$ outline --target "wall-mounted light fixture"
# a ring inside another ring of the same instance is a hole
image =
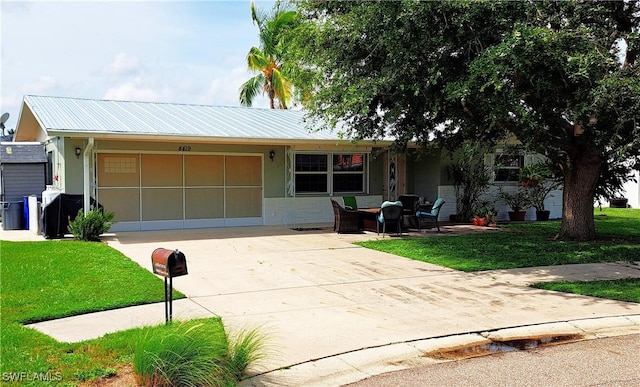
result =
[[[273,151],[272,149],[269,153],[269,157],[272,162],[274,161],[275,153],[274,149]]]
[[[76,147],[75,150],[75,154],[78,159],[79,159],[80,156],[82,151],[80,147]]]

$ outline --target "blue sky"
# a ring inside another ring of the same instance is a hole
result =
[[[1,42],[0,113],[9,112],[11,117],[6,125],[7,129],[15,128],[23,95],[29,94],[89,98],[238,106],[238,90],[241,84],[252,76],[246,69],[246,56],[251,46],[258,45],[257,28],[250,19],[250,0],[166,1],[23,1],[1,0],[0,7]],[[255,1],[259,8],[266,11],[272,9],[273,1]],[[267,98],[259,98],[253,107],[268,107]]]

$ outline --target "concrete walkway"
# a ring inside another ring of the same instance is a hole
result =
[[[146,269],[151,270],[151,253],[155,248],[180,249],[187,257],[189,275],[173,279],[174,287],[189,297],[174,302],[174,319],[220,316],[229,330],[258,327],[269,336],[270,352],[268,358],[252,371],[257,375],[243,383],[247,385],[339,385],[359,380],[374,374],[410,367],[428,360],[422,356],[425,352],[439,348],[472,345],[489,337],[513,337],[561,335],[579,335],[585,338],[608,335],[640,333],[640,305],[528,288],[527,284],[539,281],[605,279],[640,277],[640,266],[627,263],[591,264],[466,273],[358,247],[352,242],[379,237],[374,233],[339,235],[329,230],[295,231],[280,227],[246,227],[237,228],[120,233],[103,238],[114,248],[119,250]],[[164,305],[160,303],[78,316],[30,325],[60,341],[80,341],[115,331],[164,321]],[[469,226],[446,226],[444,235],[485,230]],[[10,239],[9,234],[22,232],[0,232],[0,239]]]

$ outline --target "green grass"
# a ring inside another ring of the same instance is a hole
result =
[[[624,261],[637,261],[640,256],[640,209],[618,209],[604,208],[594,210],[595,224],[599,239],[593,242],[585,243],[558,241],[553,239],[560,227],[559,221],[512,224],[501,226],[504,231],[453,236],[443,236],[360,242],[358,245],[409,258],[468,272],[478,271],[567,264]],[[640,278],[600,281],[539,283],[532,285],[537,288],[640,303]]]
[[[536,288],[584,295],[622,301],[633,302],[640,303],[640,279],[636,278],[627,278],[629,279],[609,280],[566,282],[537,283],[530,286]]]
[[[164,301],[164,281],[105,244],[74,241],[18,242],[0,241],[0,284],[0,384],[22,386],[74,386],[78,383],[116,375],[122,367],[133,364],[137,347],[146,348],[147,355],[163,347],[154,345],[143,347],[149,338],[177,337],[182,336],[191,341],[185,332],[206,332],[188,348],[174,344],[190,357],[201,352],[214,369],[222,370],[216,383],[233,386],[250,363],[263,357],[264,337],[254,330],[235,338],[228,337],[220,318],[201,319],[176,324],[139,328],[108,334],[100,338],[76,343],[61,343],[38,331],[22,326],[27,323],[128,306]],[[187,368],[172,359],[178,373]],[[174,298],[184,298],[180,292],[174,291]]]
[[[1,300],[3,320],[7,319],[13,322],[27,323],[122,307],[164,301],[164,282],[117,251],[102,243],[91,243],[65,240],[61,241],[31,242],[1,242]],[[184,298],[182,294],[176,291],[173,298]]]
[[[32,329],[26,328],[22,324],[85,313],[164,300],[164,282],[115,250],[103,244],[71,241],[17,242],[1,241],[0,286],[1,371],[3,384],[22,372],[26,373],[19,385],[41,385],[45,384],[74,385],[78,381],[112,374],[118,366],[131,359],[132,333],[125,332],[92,341],[74,344],[59,343],[50,337]],[[180,292],[173,292],[176,298],[184,297]],[[45,383],[34,376],[50,380]]]
[[[239,337],[231,338],[225,333],[220,320],[199,320],[172,324],[168,326],[160,326],[153,330],[149,330],[137,340],[134,358],[135,369],[145,385],[174,386],[231,386],[241,379],[250,363],[264,356],[265,337],[256,330],[244,332]]]
[[[512,224],[502,226],[502,231],[452,236],[445,235],[425,238],[411,238],[393,239],[359,242],[358,245],[405,257],[468,272],[526,267],[599,262],[634,261],[640,257],[640,210],[606,208],[602,212],[596,210],[595,215],[596,229],[601,239],[593,242],[575,242],[557,241],[552,238],[558,233],[560,225],[559,221]]]

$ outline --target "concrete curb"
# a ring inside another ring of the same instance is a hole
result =
[[[640,335],[640,313],[630,315],[555,322],[499,329],[485,332],[476,332],[391,344],[374,348],[367,348],[311,361],[285,368],[256,375],[243,381],[239,386],[338,386],[359,381],[368,377],[394,371],[404,370],[418,366],[452,361],[452,359],[438,359],[427,356],[432,353],[455,351],[461,353],[468,349],[472,352],[474,348],[489,344],[495,341],[507,342],[520,340],[562,337],[571,337],[570,342],[628,335]],[[467,356],[461,355],[460,358],[475,357],[471,353]]]

